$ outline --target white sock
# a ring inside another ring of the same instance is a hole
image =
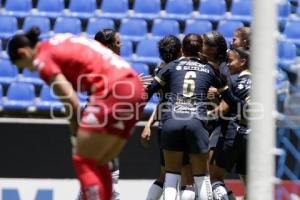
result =
[[[228,194],[226,189],[224,183],[220,181],[217,181],[212,184],[213,195],[215,200],[229,200]]]
[[[159,200],[163,192],[163,183],[159,181],[155,181],[151,186],[148,191],[148,193],[146,199],[147,200]]]
[[[195,200],[195,194],[194,187],[192,186],[185,186],[181,188],[181,200]]]
[[[113,195],[112,199],[115,200],[120,200],[120,192],[118,183],[119,179],[119,175],[120,171],[118,170],[116,170],[112,172],[113,189]]]
[[[209,175],[204,175],[206,176],[194,176],[194,180],[198,190],[198,196],[199,200],[213,200],[213,196],[212,191],[210,179]]]
[[[181,175],[179,174],[170,173],[166,173],[165,177],[164,188],[164,200],[176,200],[177,194],[177,186],[179,182],[180,184],[181,179]]]

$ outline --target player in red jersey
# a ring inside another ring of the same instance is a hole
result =
[[[143,111],[144,99],[144,89],[142,84],[137,75],[131,67],[117,55],[97,42],[86,38],[69,34],[59,34],[46,41],[39,41],[38,37],[40,33],[39,29],[33,28],[26,33],[16,35],[9,41],[8,48],[10,60],[20,68],[26,68],[33,71],[37,70],[42,78],[52,87],[55,93],[66,105],[66,113],[69,118],[72,129],[77,135],[77,142],[76,151],[73,157],[74,168],[81,183],[84,200],[111,200],[112,190],[111,173],[107,164],[111,160],[119,153],[131,135],[131,130]],[[88,106],[81,112],[78,98],[75,91],[86,91],[91,94]]]

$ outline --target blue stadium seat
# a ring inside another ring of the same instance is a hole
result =
[[[278,61],[279,67],[283,68],[295,63],[296,61],[297,56],[296,53],[296,46],[293,42],[289,41],[279,41],[278,44]]]
[[[24,70],[23,68],[23,77],[18,80],[21,82],[30,83],[34,85],[39,87],[45,84],[45,83],[39,76],[37,71],[29,71],[29,70],[25,68]]]
[[[159,99],[157,95],[153,95],[152,97],[147,104],[144,109],[144,112],[148,113],[152,113],[154,109],[155,109],[159,102]]]
[[[101,11],[100,17],[106,17],[116,19],[121,19],[126,17],[127,16],[128,8],[128,0],[102,0]]]
[[[161,9],[160,8],[160,0],[135,0],[133,8],[134,13],[133,13],[132,17],[136,18],[140,18],[150,20],[152,20],[159,17]]]
[[[137,74],[149,75],[149,66],[146,64],[142,63],[138,63],[134,62],[135,63],[132,63],[131,67],[132,65],[133,69],[137,72]]]
[[[298,6],[297,7],[296,14],[297,18],[300,18],[300,5]]]
[[[87,18],[91,18],[95,13],[97,5],[96,2],[96,0],[71,0],[70,3],[69,7],[70,13],[69,15],[73,17],[77,17],[87,19]]]
[[[64,10],[64,0],[38,0],[37,7],[38,13],[36,14],[40,15],[45,16],[52,18],[55,18],[61,16]]]
[[[122,39],[130,40],[135,41],[139,41],[145,38],[145,37],[147,33],[147,24],[145,20],[141,19],[123,19],[121,22],[120,29],[119,31]]]
[[[50,90],[49,86],[45,85],[44,85],[41,90],[40,95],[40,101],[36,102],[36,107],[38,111],[49,111],[52,109],[54,110],[52,111],[57,111],[62,112],[64,108],[63,103],[62,104],[56,95],[55,95],[53,91]]]
[[[286,25],[283,33],[288,39],[289,40],[296,44],[297,50],[297,56],[300,56],[300,25],[300,21],[288,21]]]
[[[168,0],[166,4],[166,16],[163,17],[167,18],[181,20],[185,20],[190,18],[192,17],[193,9],[193,1],[191,0]]]
[[[80,20],[76,18],[66,17],[60,17],[58,18],[57,18],[53,29],[55,33],[65,33],[80,34],[81,32],[81,22]]]
[[[121,40],[121,45],[122,43],[120,53],[121,57],[129,61],[132,59],[133,51],[133,45],[131,41],[129,40]]]
[[[18,19],[12,16],[0,16],[0,39],[6,39],[10,37],[15,34],[18,29],[17,20]]]
[[[78,92],[77,95],[80,102],[81,109],[84,109],[86,106],[88,102],[89,97],[88,96],[87,92]]]
[[[12,82],[16,80],[17,75],[18,71],[15,65],[12,65],[9,59],[1,59],[0,62],[0,84],[4,85],[8,85],[12,83]]]
[[[7,101],[4,101],[3,106],[4,110],[9,111],[33,111],[34,107],[35,94],[33,85],[26,83],[18,82],[14,82],[9,86],[7,94]]]
[[[115,25],[113,20],[112,19],[104,18],[90,18],[88,22],[87,29],[86,31],[88,35],[88,37],[93,38],[94,38],[95,34],[99,31],[103,29],[109,28],[110,29],[115,29]]]
[[[157,40],[146,39],[139,42],[137,45],[136,53],[136,57],[133,57],[133,61],[139,62],[143,62],[149,64],[156,64],[160,61],[159,56],[158,48],[157,44]]]
[[[161,38],[170,34],[175,35],[179,35],[180,31],[179,30],[179,25],[178,21],[169,19],[155,19],[153,23],[152,32],[153,38],[156,39],[161,39]]]
[[[236,29],[244,26],[242,22],[240,21],[221,20],[219,23],[217,30],[221,33],[222,33],[224,37],[225,37],[227,42],[231,41],[233,37],[234,32]]]
[[[223,19],[226,12],[226,5],[225,0],[201,0],[200,5],[198,11],[199,11],[199,15],[195,16],[200,19],[204,19],[212,21],[218,21]]]
[[[206,20],[187,20],[186,23],[185,27],[184,34],[193,33],[200,34],[204,34],[204,33],[212,31],[212,25],[210,21]]]
[[[249,23],[252,19],[252,5],[253,1],[251,0],[234,0],[231,9],[231,15],[227,18],[233,20],[238,20]]]
[[[19,17],[26,17],[30,12],[32,8],[32,1],[30,0],[6,0],[5,7],[5,14],[14,16]]]
[[[40,38],[49,38],[50,34],[50,21],[47,17],[37,16],[28,16],[30,17],[26,17],[23,26],[23,31],[26,31],[30,29],[31,27],[36,26],[40,28],[41,32]]]
[[[289,16],[291,13],[291,7],[290,2],[289,2],[286,0],[282,1],[279,1],[278,10],[278,19],[281,20],[287,20]]]

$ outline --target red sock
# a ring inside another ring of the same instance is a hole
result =
[[[108,164],[104,164],[106,165],[99,166],[98,169],[99,169],[102,180],[103,180],[105,193],[111,198],[112,198],[112,176],[111,171]]]
[[[98,168],[97,167],[97,162],[94,160],[82,157],[78,155],[74,155],[73,158],[73,164],[78,178],[81,184],[81,188],[83,195],[83,200],[111,200],[111,196],[108,196],[108,194],[106,194],[106,189],[104,180],[101,175]]]

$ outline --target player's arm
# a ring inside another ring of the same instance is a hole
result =
[[[222,99],[219,105],[214,109],[210,111],[208,111],[208,115],[214,115],[218,113],[221,113],[226,114],[229,110],[230,106]]]
[[[150,138],[151,136],[151,128],[155,122],[156,120],[157,112],[158,108],[156,108],[160,105],[156,106],[147,122],[145,126],[141,135],[141,142],[144,147],[148,147]]]
[[[80,108],[80,103],[75,91],[74,90],[72,86],[68,81],[63,74],[58,74],[54,76],[50,79],[51,88],[52,87],[54,92],[63,103],[65,106],[66,116],[70,116],[70,119],[69,119],[71,127],[71,131],[75,134],[77,131],[77,112]]]
[[[172,68],[172,65],[169,64],[167,65],[159,71],[159,73],[154,77],[152,82],[147,89],[148,95],[148,101],[150,100],[154,93],[158,92],[163,86],[165,86],[169,78],[170,73]]]

